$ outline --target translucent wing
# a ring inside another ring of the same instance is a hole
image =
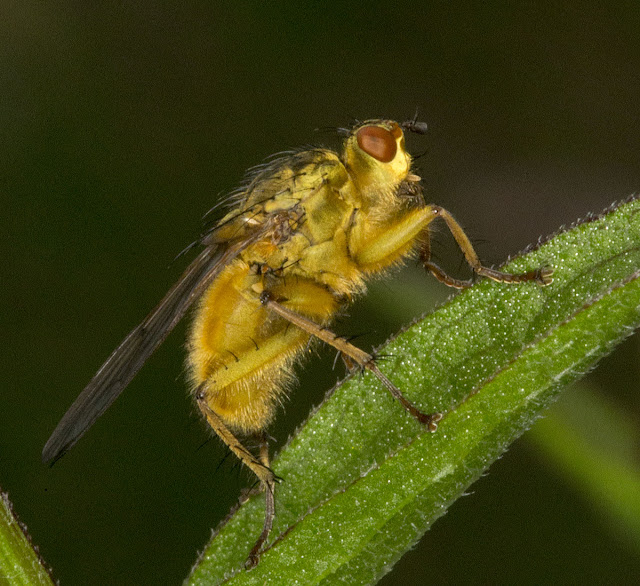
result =
[[[241,251],[265,234],[267,226],[261,226],[252,236],[225,248],[209,246],[200,253],[153,311],[133,330],[115,350],[95,375],[62,418],[43,449],[42,458],[44,462],[57,460],[69,450],[97,419],[113,402],[130,382],[146,361],[181,319],[189,308],[228,263]]]

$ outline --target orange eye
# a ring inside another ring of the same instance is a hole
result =
[[[397,151],[397,143],[395,138],[391,132],[379,126],[365,126],[357,131],[357,141],[360,148],[365,152],[382,163],[387,163],[394,159]]]

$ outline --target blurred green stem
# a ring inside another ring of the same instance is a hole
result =
[[[527,437],[542,453],[562,477],[573,486],[580,495],[591,503],[594,510],[599,511],[605,523],[615,535],[640,555],[640,462],[638,458],[640,434],[636,423],[605,399],[603,395],[588,385],[579,384],[570,393],[566,393],[555,408],[533,427]]]

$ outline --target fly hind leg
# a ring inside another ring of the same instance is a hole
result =
[[[265,492],[265,518],[262,532],[251,550],[244,566],[249,569],[257,565],[263,547],[272,528],[275,515],[275,486],[279,479],[269,467],[270,463],[267,436],[263,433],[259,434],[260,446],[259,457],[254,456],[235,436],[229,429],[218,414],[208,405],[204,389],[200,388],[196,394],[196,400],[199,408],[209,424],[219,437],[240,460],[244,464],[256,475]]]
[[[263,547],[271,531],[275,514],[275,484],[278,479],[273,473],[270,468],[269,446],[266,433],[262,432],[259,436],[260,446],[260,451],[259,460],[263,467],[271,473],[271,478],[269,482],[262,481],[265,492],[265,519],[263,529],[258,539],[251,550],[245,564],[246,569],[250,569],[257,565]]]

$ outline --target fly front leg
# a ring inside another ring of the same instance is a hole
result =
[[[405,398],[400,390],[378,369],[373,356],[307,318],[287,308],[272,297],[271,293],[264,291],[261,296],[261,302],[272,311],[289,322],[335,348],[349,360],[361,367],[371,371],[376,376],[395,399],[416,419],[427,427],[429,431],[435,432],[437,428],[437,423],[442,417],[441,413],[426,414],[421,411]]]
[[[462,251],[468,264],[477,275],[486,277],[498,282],[509,283],[519,283],[534,281],[543,286],[550,284],[552,280],[551,276],[553,272],[551,268],[545,267],[524,273],[516,274],[499,271],[482,265],[470,241],[459,224],[447,210],[438,206],[430,205],[425,209],[431,214],[433,219],[442,218],[445,222],[456,242]],[[437,265],[430,260],[430,248],[427,232],[421,251],[421,259],[425,267],[439,280],[449,286],[460,289],[469,287],[473,284],[473,280],[465,281],[456,279],[449,276]]]
[[[429,234],[426,230],[425,232],[420,250],[420,258],[424,268],[430,271],[439,281],[452,288],[463,289],[470,287],[475,282],[472,280],[461,280],[450,276],[435,263],[431,259],[431,255],[430,238]]]
[[[278,478],[269,467],[270,460],[269,455],[267,437],[264,433],[260,434],[260,455],[257,459],[235,436],[225,424],[221,418],[207,403],[205,390],[201,388],[196,392],[196,400],[199,408],[214,431],[229,448],[257,477],[265,492],[265,518],[262,532],[251,550],[244,566],[249,569],[257,565],[263,547],[272,528],[275,515],[275,488]]]
[[[553,271],[546,267],[520,274],[505,273],[482,265],[470,241],[460,226],[448,211],[438,206],[429,205],[424,207],[416,208],[408,212],[392,224],[381,229],[374,227],[356,233],[349,245],[351,255],[357,266],[365,272],[374,273],[384,269],[409,253],[417,241],[421,243],[420,252],[422,263],[437,279],[449,286],[461,289],[469,287],[473,284],[473,280],[461,280],[451,277],[431,260],[428,225],[438,218],[443,219],[472,269],[477,275],[486,277],[496,281],[507,283],[518,283],[534,281],[542,285],[547,285],[552,282],[551,276]]]

